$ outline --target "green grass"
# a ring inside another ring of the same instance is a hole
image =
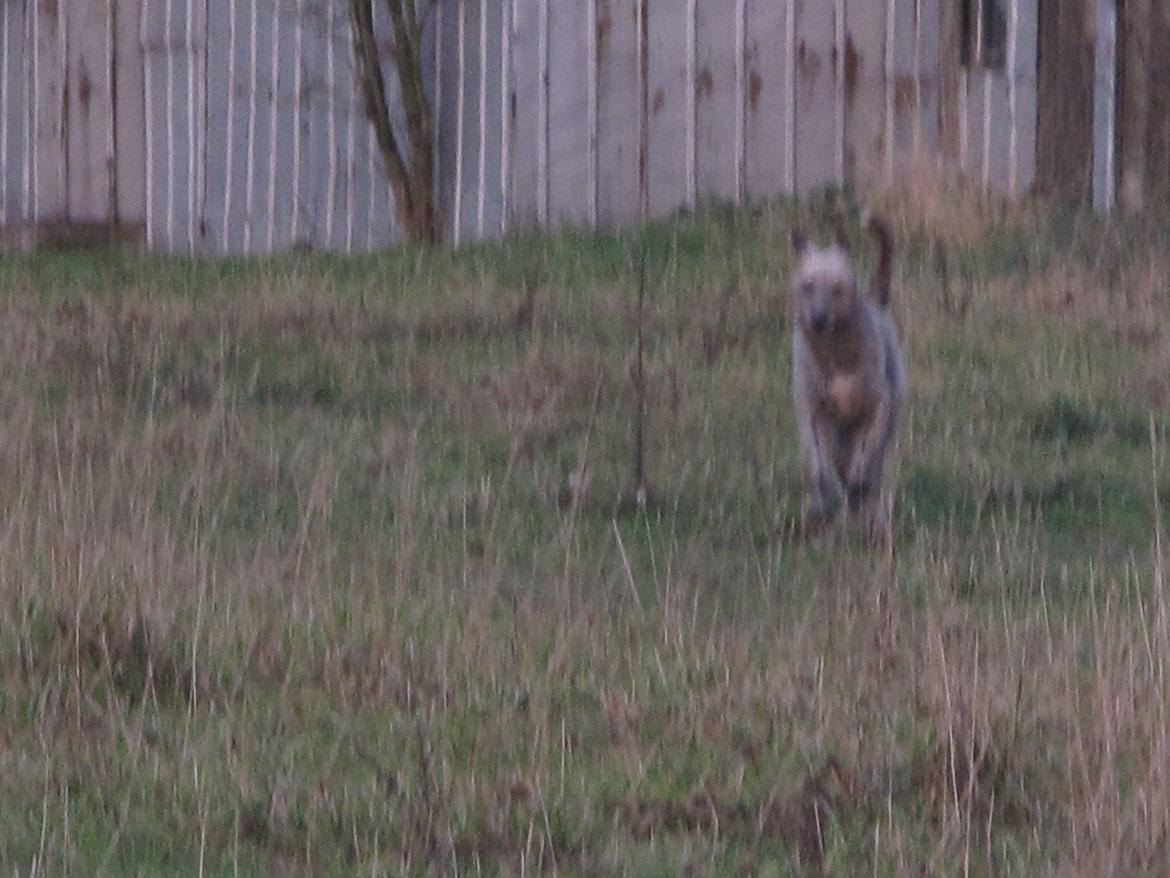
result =
[[[998,219],[950,257],[953,292],[971,297],[965,313],[946,308],[929,241],[910,236],[899,254],[894,310],[907,343],[913,389],[900,456],[895,557],[876,555],[849,524],[806,542],[793,535],[802,497],[788,389],[787,233],[797,209],[782,204],[734,214],[719,210],[653,224],[641,233],[534,236],[452,252],[408,249],[350,259],[304,255],[210,263],[158,257],[45,254],[0,261],[0,873],[20,875],[687,874],[770,875],[1159,875],[1170,858],[1170,624],[1156,508],[1170,486],[1164,467],[1167,414],[1157,392],[1170,307],[1164,224],[1108,224],[1059,206]],[[640,240],[647,251],[648,508],[632,506],[634,266]],[[837,202],[828,194],[805,210],[815,226]],[[518,316],[534,276],[538,305],[530,322]],[[574,499],[568,479],[581,470],[589,487]]]

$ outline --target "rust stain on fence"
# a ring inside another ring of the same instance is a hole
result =
[[[613,23],[611,0],[598,0],[596,28],[596,41],[599,63],[603,56]]]
[[[847,100],[852,103],[855,98],[860,76],[862,64],[862,59],[855,45],[851,36],[847,36],[845,43],[845,54],[844,77]]]
[[[699,72],[696,78],[696,95],[701,98],[710,97],[714,91],[714,80],[712,72],[708,66],[704,66]]]
[[[748,98],[750,111],[754,113],[758,110],[759,99],[763,90],[763,81],[762,77],[758,71],[752,70],[749,76]]]
[[[799,73],[799,78],[804,84],[808,97],[812,96],[815,81],[819,76],[824,62],[817,52],[809,48],[805,41],[801,39],[797,52],[797,66]]]

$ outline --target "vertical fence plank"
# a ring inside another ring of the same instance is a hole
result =
[[[1002,193],[1007,191],[1009,177],[1011,121],[1009,111],[1008,76],[1006,72],[987,71],[985,82],[983,178],[985,187]]]
[[[589,224],[589,152],[590,134],[588,130],[589,106],[589,42],[596,37],[589,32],[588,8],[583,0],[567,3],[562,0],[549,0],[548,132],[549,222],[553,228],[563,224],[582,226]]]
[[[1096,210],[1102,213],[1110,213],[1115,205],[1116,183],[1116,81],[1117,59],[1117,8],[1115,0],[1096,0],[1096,27],[1093,138],[1093,202]]]
[[[171,139],[168,135],[169,104],[167,94],[167,69],[168,61],[166,0],[143,0],[141,8],[141,41],[143,52],[145,155],[145,206],[147,243],[149,247],[167,250],[173,245],[168,235],[167,215],[169,200],[170,165],[168,161],[168,150]]]
[[[689,97],[686,27],[688,8],[687,0],[653,0],[647,4],[647,53],[648,99],[646,184],[649,216],[661,216],[686,204],[688,193],[687,119],[691,109],[686,105]]]
[[[238,103],[236,78],[237,48],[239,43],[238,0],[230,0],[226,8],[222,7],[211,30],[218,38],[211,41],[216,50],[209,59],[208,89],[224,96],[224,100],[215,102],[216,111],[222,108],[223,115],[224,149],[219,153],[222,158],[222,188],[212,190],[222,192],[222,215],[218,217],[220,232],[220,253],[228,253],[232,243],[233,198],[236,188],[234,173],[238,151],[236,139],[236,123]],[[218,177],[218,173],[213,177],[209,166],[209,184]]]
[[[24,206],[24,216],[32,218],[36,217],[36,134],[38,111],[39,88],[37,82],[38,69],[36,48],[37,12],[35,4],[26,1],[24,8],[25,24],[24,57],[24,78],[28,86],[26,93],[26,112],[24,121],[22,189]]]
[[[457,140],[456,200],[457,222],[454,243],[476,240],[479,181],[479,163],[481,59],[479,49],[481,5],[477,0],[461,0],[458,34],[459,88]]]
[[[835,0],[833,11],[834,42],[831,57],[831,71],[833,84],[834,138],[834,181],[839,185],[845,182],[846,99],[845,90],[846,32],[846,0]]]
[[[795,171],[797,192],[804,193],[834,180],[836,172],[837,135],[836,128],[836,92],[833,48],[836,40],[834,4],[829,2],[796,4],[796,53],[795,58],[796,80],[796,144]]]
[[[269,146],[268,153],[267,231],[266,250],[273,252],[276,241],[276,210],[278,143],[278,113],[280,109],[280,73],[282,17],[279,0],[272,0],[271,15],[272,46],[269,72],[268,117]]]
[[[208,96],[204,121],[203,200],[201,219],[205,250],[217,254],[227,252],[229,245],[229,224],[227,220],[230,212],[232,156],[235,149],[232,113],[234,98],[231,74],[234,28],[229,4],[206,0],[206,45],[204,79],[204,91]]]
[[[291,173],[291,208],[289,237],[293,246],[301,245],[300,224],[302,204],[300,189],[304,143],[307,137],[307,117],[306,108],[307,100],[305,60],[305,44],[306,12],[304,0],[296,0],[295,31],[293,57],[294,71],[293,92],[294,98]]]
[[[503,55],[503,34],[506,17],[503,3],[490,3],[485,6],[481,23],[481,68],[483,72],[480,111],[481,128],[480,173],[479,238],[497,238],[503,220],[503,184],[501,169],[503,165],[504,99],[507,72],[500,60]]]
[[[176,55],[173,30],[175,0],[163,0],[163,31],[160,43],[160,50],[164,59],[163,111],[166,119],[165,134],[166,172],[165,229],[167,249],[176,248],[175,227],[175,213],[176,193],[179,182],[175,156],[177,140],[175,119],[177,112],[175,93],[175,69]]]
[[[1014,11],[1013,55],[1009,73],[1013,78],[1014,91],[1012,114],[1011,178],[1008,193],[1014,197],[1029,192],[1033,187],[1036,176],[1037,123],[1038,119],[1037,88],[1038,0],[1012,0]]]
[[[982,72],[976,68],[963,68],[960,79],[960,93],[959,168],[976,181],[981,178],[985,87],[985,78]]]
[[[696,116],[696,184],[700,200],[731,202],[737,198],[737,174],[739,146],[736,138],[742,93],[738,90],[737,27],[734,4],[726,0],[699,0],[696,12],[696,61],[695,84]]]
[[[344,251],[348,254],[354,250],[356,221],[358,209],[358,175],[361,162],[357,154],[358,138],[358,112],[356,88],[356,64],[353,44],[348,27],[348,18],[339,20],[340,42],[344,49],[339,49],[342,60],[336,79],[337,103],[342,109],[344,121],[344,158],[341,162],[345,177],[344,192],[344,204],[340,219],[344,229]]]
[[[187,248],[190,253],[195,252],[199,235],[200,175],[199,147],[204,126],[200,111],[200,102],[196,84],[200,76],[200,65],[206,33],[199,31],[200,22],[195,14],[196,0],[185,0],[185,22],[183,42],[186,85],[184,100],[186,111],[186,129],[185,146],[187,153],[186,173],[184,183],[187,190],[186,209]]]
[[[511,53],[512,49],[511,45],[513,0],[507,0],[501,5],[500,52],[499,61],[500,103],[499,107],[500,131],[499,148],[500,152],[499,175],[500,187],[499,234],[502,238],[509,230],[511,195],[511,143],[512,129],[511,98],[515,81]]]
[[[914,0],[914,34],[916,63],[913,72],[915,78],[916,104],[913,126],[913,149],[932,155],[939,153],[941,141],[940,123],[941,119],[939,102],[941,87],[939,76],[940,60],[940,43],[942,23],[940,5],[945,0]]]
[[[597,41],[598,84],[597,89],[598,114],[597,155],[599,170],[597,193],[598,222],[604,228],[636,219],[638,214],[638,138],[640,103],[638,56],[638,0],[598,0]]]
[[[298,10],[301,0],[273,0],[274,18],[273,54],[277,59],[272,68],[272,102],[278,109],[270,118],[271,155],[270,170],[273,185],[269,192],[270,236],[269,250],[281,251],[296,244],[291,218],[297,202],[297,192],[291,182],[300,159],[301,141],[303,76],[301,69],[303,58],[303,31]]]
[[[335,51],[330,49],[332,32],[331,0],[304,0],[306,7],[303,62],[305,69],[302,97],[302,137],[303,143],[302,184],[296,196],[301,203],[302,227],[298,242],[318,249],[334,250],[333,227],[336,190],[336,154],[332,81],[330,61],[335,61]]]
[[[790,41],[787,29],[787,3],[770,0],[748,0],[747,11],[746,71],[745,166],[745,186],[747,195],[751,200],[771,199],[786,191],[786,147],[788,140],[788,96],[787,63]]]
[[[36,0],[35,41],[35,95],[36,105],[34,207],[36,219],[63,217],[67,210],[65,180],[66,166],[64,121],[65,117],[66,25],[61,14],[64,7],[55,0]]]
[[[9,148],[9,65],[12,52],[10,48],[10,37],[15,15],[11,10],[13,4],[0,0],[0,224],[8,221],[10,208],[8,194]]]
[[[962,164],[962,133],[965,120],[963,109],[965,75],[957,60],[960,56],[961,28],[959,4],[945,0],[924,0],[925,3],[937,3],[939,18],[939,49],[937,71],[939,91],[939,141],[940,157],[945,161]]]
[[[246,147],[245,152],[246,158],[244,180],[245,217],[243,228],[243,250],[251,253],[252,242],[256,235],[258,217],[256,208],[257,172],[257,156],[262,154],[257,146],[258,134],[257,118],[259,111],[259,45],[258,0],[247,0],[248,12],[244,29],[245,41],[248,47],[246,80],[247,106],[245,137]]]
[[[921,5],[925,3],[936,3],[940,0],[890,0],[882,5],[887,7],[889,20],[884,28],[890,41],[886,48],[887,72],[886,86],[885,155],[887,178],[891,183],[923,136],[922,79],[924,27]]]
[[[457,246],[460,242],[462,215],[464,134],[465,16],[466,0],[440,0],[443,7],[440,36],[441,53],[446,60],[443,66],[440,86],[447,99],[440,106],[440,156],[445,172],[440,198],[451,242]]]
[[[1150,63],[1149,81],[1151,83],[1147,148],[1147,185],[1157,198],[1163,199],[1170,194],[1170,90],[1167,86],[1170,81],[1170,4],[1156,4],[1151,14]]]
[[[71,218],[104,221],[111,217],[111,156],[107,153],[112,119],[112,91],[110,79],[109,32],[105,3],[79,2],[63,7],[67,18],[66,28],[71,37],[68,41],[67,80],[71,87],[67,88],[67,212]]]
[[[195,182],[197,188],[195,208],[195,238],[197,251],[203,253],[213,253],[217,239],[211,237],[208,221],[208,166],[213,154],[209,147],[210,120],[210,103],[208,90],[210,46],[209,39],[211,0],[192,0],[196,8],[195,21],[195,31],[198,36],[198,43],[195,47],[195,88],[197,137],[195,147],[197,151]]]
[[[847,180],[863,185],[871,185],[880,179],[886,139],[892,132],[885,132],[885,102],[888,88],[897,88],[898,82],[886,82],[887,11],[889,3],[871,0],[847,0],[843,72],[844,124],[844,172]]]
[[[510,100],[511,166],[510,170],[511,186],[509,227],[516,231],[529,231],[537,226],[542,212],[539,205],[540,189],[539,175],[542,169],[539,153],[542,142],[540,132],[542,119],[539,107],[544,87],[540,45],[543,38],[539,23],[538,9],[540,0],[513,0],[512,33],[511,37],[512,93]]]
[[[25,170],[31,160],[30,151],[29,96],[32,90],[29,55],[26,49],[27,20],[25,3],[0,0],[0,222],[10,222],[27,218],[29,207],[24,181]]]
[[[477,175],[475,236],[478,241],[484,238],[487,189],[487,162],[488,140],[487,132],[489,64],[488,45],[488,32],[489,10],[486,5],[480,5],[478,19],[477,66],[479,71],[477,116],[478,122],[478,136],[476,152],[478,160]]]
[[[696,37],[697,15],[697,0],[686,0],[685,25],[685,72],[684,76],[685,88],[685,132],[686,206],[692,210],[696,207],[697,189],[697,146],[696,142],[697,114],[697,73],[696,68],[697,56]]]
[[[741,205],[745,194],[747,80],[746,75],[746,30],[747,0],[736,0],[735,23],[735,129],[734,133],[735,149],[735,203],[737,207]]]

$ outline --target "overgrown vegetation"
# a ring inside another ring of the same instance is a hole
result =
[[[955,308],[942,299],[932,237],[905,221],[893,304],[909,346],[913,396],[903,444],[895,559],[875,557],[850,527],[805,544],[794,535],[800,494],[788,392],[786,291],[788,206],[731,216],[715,212],[646,229],[645,461],[653,493],[645,507],[619,502],[633,493],[636,238],[575,233],[449,252],[405,250],[342,261],[318,255],[223,263],[46,255],[0,262],[0,800],[0,872],[23,875],[561,874],[566,875],[1157,875],[1170,863],[1170,625],[1163,532],[1170,278],[1165,224],[1112,225],[1062,210],[981,214],[978,228],[945,234]],[[522,283],[538,252],[544,273],[531,297]]]

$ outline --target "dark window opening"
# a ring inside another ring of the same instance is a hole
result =
[[[962,35],[960,49],[962,66],[969,68],[982,68],[1001,71],[1006,67],[1007,23],[1004,7],[1004,0],[960,0]]]

